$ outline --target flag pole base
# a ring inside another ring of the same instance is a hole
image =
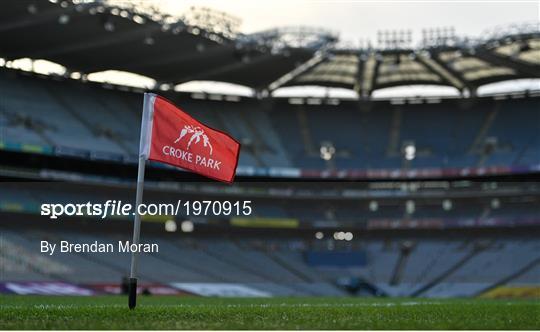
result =
[[[137,287],[137,278],[129,278],[129,284],[128,288],[129,296],[128,303],[129,309],[133,309],[136,307]]]

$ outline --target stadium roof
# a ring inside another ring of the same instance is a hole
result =
[[[419,49],[406,48],[342,50],[333,48],[338,39],[328,33],[317,31],[300,31],[297,35],[314,37],[307,43],[286,43],[283,35],[292,31],[273,30],[251,35],[242,35],[233,30],[226,20],[215,20],[203,27],[181,19],[173,19],[155,13],[141,11],[134,7],[119,7],[109,2],[26,0],[5,0],[0,14],[0,57],[10,60],[21,58],[44,59],[61,64],[70,71],[86,74],[108,70],[120,70],[151,77],[159,83],[177,84],[196,80],[219,81],[243,85],[256,89],[274,89],[284,86],[312,85],[353,89],[363,96],[369,96],[375,90],[388,87],[417,84],[443,85],[473,91],[480,85],[510,79],[540,77],[540,32],[537,26],[526,32],[519,31],[481,42],[458,41],[431,44]]]
[[[255,88],[263,88],[312,56],[313,51],[307,48],[291,48],[278,53],[269,51],[262,45],[236,42],[222,33],[205,30],[200,27],[188,25],[184,22],[166,23],[141,13],[135,13],[126,9],[97,3],[76,3],[65,1],[54,3],[48,1],[22,0],[4,1],[0,15],[0,57],[11,59],[26,57],[49,60],[63,65],[71,71],[89,73],[112,69],[132,72],[153,78],[160,82],[180,83],[195,80],[213,80],[235,83]]]
[[[330,51],[314,65],[287,82],[283,86],[310,85],[340,87],[357,90],[361,95],[368,96],[375,90],[389,87],[418,84],[451,86],[461,90],[467,88],[471,91],[484,84],[513,79],[540,77],[540,32],[533,34],[523,34],[506,37],[502,39],[474,45],[451,46],[445,45],[433,46],[418,50],[408,49],[343,51]]]

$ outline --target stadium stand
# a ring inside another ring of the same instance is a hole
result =
[[[521,187],[515,184],[510,188],[502,188],[497,192],[491,190],[478,192],[472,189],[468,192],[462,193],[463,197],[453,199],[451,209],[444,209],[443,204],[446,199],[444,192],[438,193],[425,189],[424,195],[433,195],[430,199],[410,197],[395,197],[399,192],[387,191],[387,197],[378,198],[378,210],[372,211],[369,206],[373,201],[362,196],[343,197],[342,192],[334,190],[331,194],[321,194],[313,185],[303,190],[311,199],[292,197],[285,200],[275,194],[290,190],[291,185],[278,183],[268,187],[265,192],[257,188],[246,187],[238,191],[239,198],[249,197],[253,202],[253,217],[273,219],[277,221],[294,220],[307,227],[314,227],[320,223],[329,222],[333,225],[342,225],[353,228],[370,229],[400,227],[395,222],[414,222],[418,224],[409,227],[422,227],[422,222],[428,223],[426,227],[449,228],[469,227],[473,228],[496,225],[517,226],[526,226],[535,223],[538,216],[538,194],[540,187],[532,182],[527,192],[524,188],[519,196],[499,197],[510,190],[514,190]],[[91,185],[79,182],[52,187],[51,185],[43,186],[38,183],[21,184],[15,182],[3,184],[0,188],[0,210],[8,212],[12,210],[27,213],[39,213],[41,204],[57,204],[97,202],[104,203],[103,196],[123,202],[132,202],[131,187],[127,184],[113,183],[111,188],[101,185]],[[175,196],[156,190],[148,192],[145,199],[147,203],[176,205],[175,199],[205,199],[204,193],[187,194],[180,192]],[[227,200],[227,192],[220,192],[220,187],[205,186],[218,200]],[[415,205],[414,211],[407,211],[407,204],[413,198]],[[210,215],[217,222],[223,222],[221,218]],[[194,184],[195,193],[203,186]],[[250,192],[257,192],[259,198],[252,197]],[[318,206],[313,206],[314,199],[318,202]],[[475,195],[485,195],[481,199]],[[492,206],[494,201],[498,202],[496,206]],[[414,260],[414,254],[409,258]]]
[[[513,99],[511,103],[487,98],[478,99],[474,105],[465,108],[461,100],[444,100],[437,104],[393,105],[387,102],[375,102],[368,111],[352,102],[344,102],[340,105],[300,106],[290,104],[285,100],[278,100],[266,112],[262,101],[245,99],[235,102],[223,102],[193,99],[186,95],[171,97],[187,111],[211,126],[228,131],[244,144],[239,165],[253,167],[295,167],[307,169],[364,169],[445,167],[452,168],[494,166],[519,166],[536,165],[540,151],[540,145],[535,144],[540,132],[540,100],[536,98]],[[124,156],[135,156],[138,146],[140,96],[134,93],[109,90],[83,83],[66,81],[60,82],[24,76],[11,71],[0,71],[0,85],[6,90],[6,97],[2,99],[1,140],[6,143],[29,144],[84,151],[120,159]],[[401,149],[406,142],[414,142],[418,151],[416,159],[405,165]],[[337,150],[331,166],[320,157],[320,146],[326,143],[331,144]],[[397,120],[399,127],[392,126]]]
[[[360,278],[374,285],[388,295],[397,296],[445,297],[452,296],[475,296],[510,276],[509,284],[537,284],[539,255],[529,255],[539,247],[534,239],[507,239],[503,240],[475,239],[470,242],[460,240],[428,239],[355,240],[347,244],[347,252],[365,252],[367,260],[359,267],[320,266],[310,265],[305,255],[315,245],[302,238],[274,240],[257,239],[241,240],[214,238],[167,238],[151,236],[147,241],[154,241],[160,245],[160,252],[142,255],[140,276],[144,282],[175,283],[234,283],[246,285],[273,295],[304,296],[342,296],[348,293],[336,285],[339,278]],[[38,231],[21,233],[10,230],[2,229],[3,237],[2,247],[3,281],[31,280],[36,281],[60,280],[81,284],[116,284],[128,271],[128,254],[105,255],[84,253],[63,253],[50,258],[42,255],[33,254],[27,249],[36,245],[36,239],[80,241],[80,243],[107,242],[112,239],[122,239],[116,235],[94,234],[86,236],[79,233]],[[399,280],[390,282],[404,242],[415,244]],[[432,285],[442,275],[442,279]]]
[[[242,143],[237,182],[230,187],[204,182],[190,174],[149,163],[144,202],[175,203],[177,199],[251,200],[254,213],[246,219],[211,215],[195,218],[182,214],[144,220],[144,241],[159,244],[160,252],[142,255],[139,271],[142,284],[164,285],[189,292],[200,286],[205,296],[223,286],[223,293],[245,296],[348,296],[473,297],[504,287],[540,285],[539,223],[540,185],[537,181],[540,168],[540,95],[538,90],[478,95],[479,88],[489,83],[540,77],[540,36],[538,25],[521,31],[515,27],[498,35],[472,40],[464,39],[427,41],[419,47],[341,50],[333,33],[306,29],[276,29],[248,35],[239,33],[231,23],[202,26],[180,21],[170,25],[167,18],[117,6],[113,2],[5,0],[0,13],[0,283],[64,282],[88,287],[119,286],[129,271],[129,254],[64,253],[53,256],[39,253],[39,241],[113,242],[127,239],[131,225],[127,217],[100,223],[86,216],[54,221],[40,215],[40,204],[102,202],[107,198],[133,202],[143,91],[161,94],[203,123],[231,134]],[[403,97],[375,99],[372,93],[385,88],[427,84],[454,88],[456,97]],[[175,85],[198,80],[239,84],[252,90],[253,96],[177,92]],[[143,89],[88,80],[90,74],[112,69],[142,75],[157,81],[154,87]],[[357,98],[311,97],[276,97],[278,88],[306,86],[349,89]],[[65,73],[44,75],[15,65],[20,59],[50,61],[65,67]],[[190,222],[196,231],[163,232],[163,224]],[[413,146],[414,156],[408,158],[405,151]]]

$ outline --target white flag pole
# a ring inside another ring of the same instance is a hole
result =
[[[137,208],[142,202],[144,182],[145,165],[146,161],[144,157],[140,156],[138,163],[137,190],[136,188],[136,209],[134,218],[133,239],[132,243],[138,245],[140,237],[140,229],[141,219],[139,214]],[[129,308],[131,309],[135,308],[136,304],[137,288],[137,279],[138,255],[137,251],[133,251],[131,258],[131,265],[129,283]]]
[[[140,239],[140,232],[141,218],[138,208],[142,202],[144,185],[145,169],[146,161],[148,157],[150,146],[150,142],[152,126],[153,110],[153,106],[155,98],[152,94],[144,93],[143,112],[141,124],[140,143],[138,163],[138,170],[136,192],[134,223],[133,234],[133,239],[132,243],[138,246]],[[131,257],[131,265],[129,283],[129,294],[128,305],[130,309],[134,309],[136,305],[137,289],[137,279],[138,253],[134,250]]]

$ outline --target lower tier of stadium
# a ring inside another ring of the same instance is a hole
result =
[[[347,295],[417,297],[435,298],[480,296],[501,288],[517,288],[538,289],[540,285],[540,245],[536,237],[524,235],[517,236],[496,234],[449,236],[365,236],[349,241],[335,241],[330,238],[318,240],[304,236],[271,236],[269,231],[262,236],[192,235],[165,234],[149,231],[147,226],[147,234],[143,230],[142,242],[159,244],[159,252],[141,254],[139,274],[142,285],[149,285],[147,292],[167,292],[173,289],[177,292],[207,296],[341,296]],[[112,243],[129,240],[129,227],[125,227],[125,232],[100,232],[72,229],[20,228],[1,227],[2,237],[0,254],[2,265],[2,291],[40,294],[39,285],[47,292],[56,283],[87,290],[119,290],[120,281],[129,273],[130,255],[125,253],[68,253],[42,254],[39,247],[41,242],[58,243],[63,240],[79,243]],[[65,294],[61,286],[57,286],[51,293]]]

